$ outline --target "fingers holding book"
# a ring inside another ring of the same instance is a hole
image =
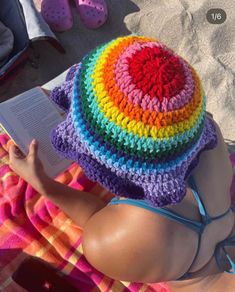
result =
[[[27,155],[24,155],[22,151],[14,144],[9,145],[9,165],[14,172],[15,172],[26,181],[32,185],[33,187],[37,187],[37,184],[40,183],[42,177],[45,176],[43,165],[41,161],[38,156],[38,143],[34,138],[29,145],[29,150]]]
[[[13,143],[10,143],[9,148],[9,154],[11,150],[11,155],[13,155],[17,158],[21,159],[25,158],[25,155],[24,154],[17,145],[16,146],[12,140],[11,142]]]

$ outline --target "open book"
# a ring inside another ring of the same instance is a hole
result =
[[[0,123],[5,132],[6,132],[19,147],[24,154],[27,154],[29,145],[34,137],[39,143],[38,155],[44,166],[45,171],[49,176],[54,177],[67,168],[72,162],[60,157],[55,151],[50,142],[50,132],[54,127],[64,120],[62,111],[52,102],[41,88],[36,87],[0,104]]]

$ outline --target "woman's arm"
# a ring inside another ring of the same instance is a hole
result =
[[[49,199],[64,211],[79,227],[83,228],[87,222],[92,216],[94,214],[106,206],[106,203],[96,196],[89,193],[77,190],[55,181],[46,175],[42,164],[37,155],[38,144],[34,139],[29,146],[29,152],[27,156],[24,155],[17,146],[11,145],[9,149],[9,164],[11,168],[41,194]]]
[[[58,206],[78,225],[83,228],[87,222],[92,216],[94,214],[106,206],[106,203],[96,196],[90,193],[77,190],[55,181],[47,176],[40,182],[41,186],[38,190],[39,193],[45,196],[52,201]]]
[[[40,180],[40,187],[37,188],[37,191],[52,201],[66,213],[78,226],[83,228],[87,222],[92,216],[94,214],[106,206],[106,203],[96,196],[90,193],[77,190],[55,181],[47,176]]]

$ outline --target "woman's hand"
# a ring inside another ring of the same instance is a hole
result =
[[[37,140],[33,139],[29,146],[29,151],[26,157],[16,145],[10,145],[9,150],[9,164],[12,170],[15,172],[26,181],[30,184],[36,189],[38,189],[43,182],[46,176],[42,163],[38,157],[37,153],[38,149],[38,145]]]

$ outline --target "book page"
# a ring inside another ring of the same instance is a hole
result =
[[[68,167],[72,162],[58,156],[51,144],[50,137],[51,130],[64,120],[62,116],[52,102],[43,91],[43,90],[37,87],[0,104],[0,122],[4,129],[19,147],[23,153],[28,154],[28,146],[34,137],[38,141],[39,145],[38,154],[44,166],[46,172],[49,176],[54,177]]]

